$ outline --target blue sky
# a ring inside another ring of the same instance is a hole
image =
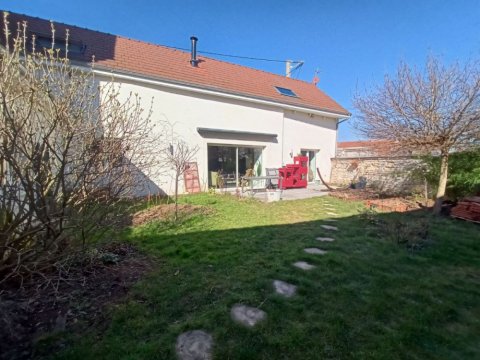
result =
[[[412,65],[421,66],[428,55],[440,56],[445,62],[462,61],[480,57],[480,0],[437,1],[431,0],[348,1],[344,0],[321,1],[247,0],[240,1],[218,0],[189,1],[115,0],[1,0],[0,8],[160,44],[189,48],[189,36],[196,35],[199,39],[199,50],[263,58],[305,60],[305,65],[293,76],[311,82],[316,68],[320,70],[320,87],[356,116],[350,101],[357,88],[368,88],[382,80],[385,73],[392,73],[401,59]],[[221,58],[226,60],[284,75],[285,65],[280,63],[252,61]],[[339,141],[357,139],[350,120],[340,126]]]

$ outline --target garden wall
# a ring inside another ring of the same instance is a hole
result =
[[[411,171],[419,162],[419,160],[408,156],[402,157],[368,157],[354,158],[350,157],[340,158],[339,157],[331,159],[332,168],[330,181],[332,184],[344,186],[357,181],[361,175],[367,178],[367,186],[377,189],[380,192],[394,194],[410,193],[416,190],[420,190],[423,185],[423,182],[412,178]]]

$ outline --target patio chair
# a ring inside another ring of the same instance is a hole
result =
[[[266,188],[269,189],[277,189],[278,187],[279,180],[277,179],[267,179],[266,182]],[[279,172],[277,168],[266,168],[266,176],[279,176]]]

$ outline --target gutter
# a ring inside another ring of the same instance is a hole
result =
[[[337,155],[338,139],[338,129],[340,124],[350,119],[350,116],[342,119],[339,118],[337,121],[336,126],[336,131],[335,136],[336,134],[335,145],[335,153],[334,155],[335,159]]]
[[[339,119],[349,116],[349,114],[341,114],[333,112],[314,109],[306,107],[285,104],[259,98],[239,95],[211,90],[207,88],[198,87],[191,85],[187,85],[151,79],[136,75],[136,76],[93,68],[93,73],[103,76],[109,77],[152,85],[160,86],[173,89],[181,90],[215,96],[231,99],[240,100],[259,104],[268,105],[285,109],[307,113],[322,116]]]
[[[340,117],[338,122],[337,120],[336,129],[337,130],[338,130],[338,126],[342,123],[350,119],[350,115],[349,117],[347,117],[343,119],[340,120]]]

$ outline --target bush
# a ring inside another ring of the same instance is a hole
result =
[[[25,24],[19,26],[18,31],[9,28],[8,14],[4,13],[5,51],[0,52],[0,109],[0,263],[0,286],[8,281],[20,285],[35,276],[43,279],[54,272],[60,272],[63,279],[73,257],[109,227],[115,225],[128,211],[128,205],[122,198],[133,196],[140,185],[140,174],[149,173],[152,177],[152,169],[157,168],[160,140],[155,134],[149,111],[145,112],[141,105],[141,98],[133,94],[122,100],[117,84],[111,82],[101,85],[88,66],[81,67],[73,66],[67,57],[68,47],[56,52],[52,41],[52,48],[35,51],[26,45],[32,43]]]
[[[448,180],[446,194],[449,199],[455,200],[463,197],[480,193],[480,147],[469,151],[460,152],[451,154],[449,161],[449,178]],[[433,156],[427,156],[422,159],[425,167],[422,173],[430,186],[436,189],[438,185],[438,181],[440,172],[440,158]]]

